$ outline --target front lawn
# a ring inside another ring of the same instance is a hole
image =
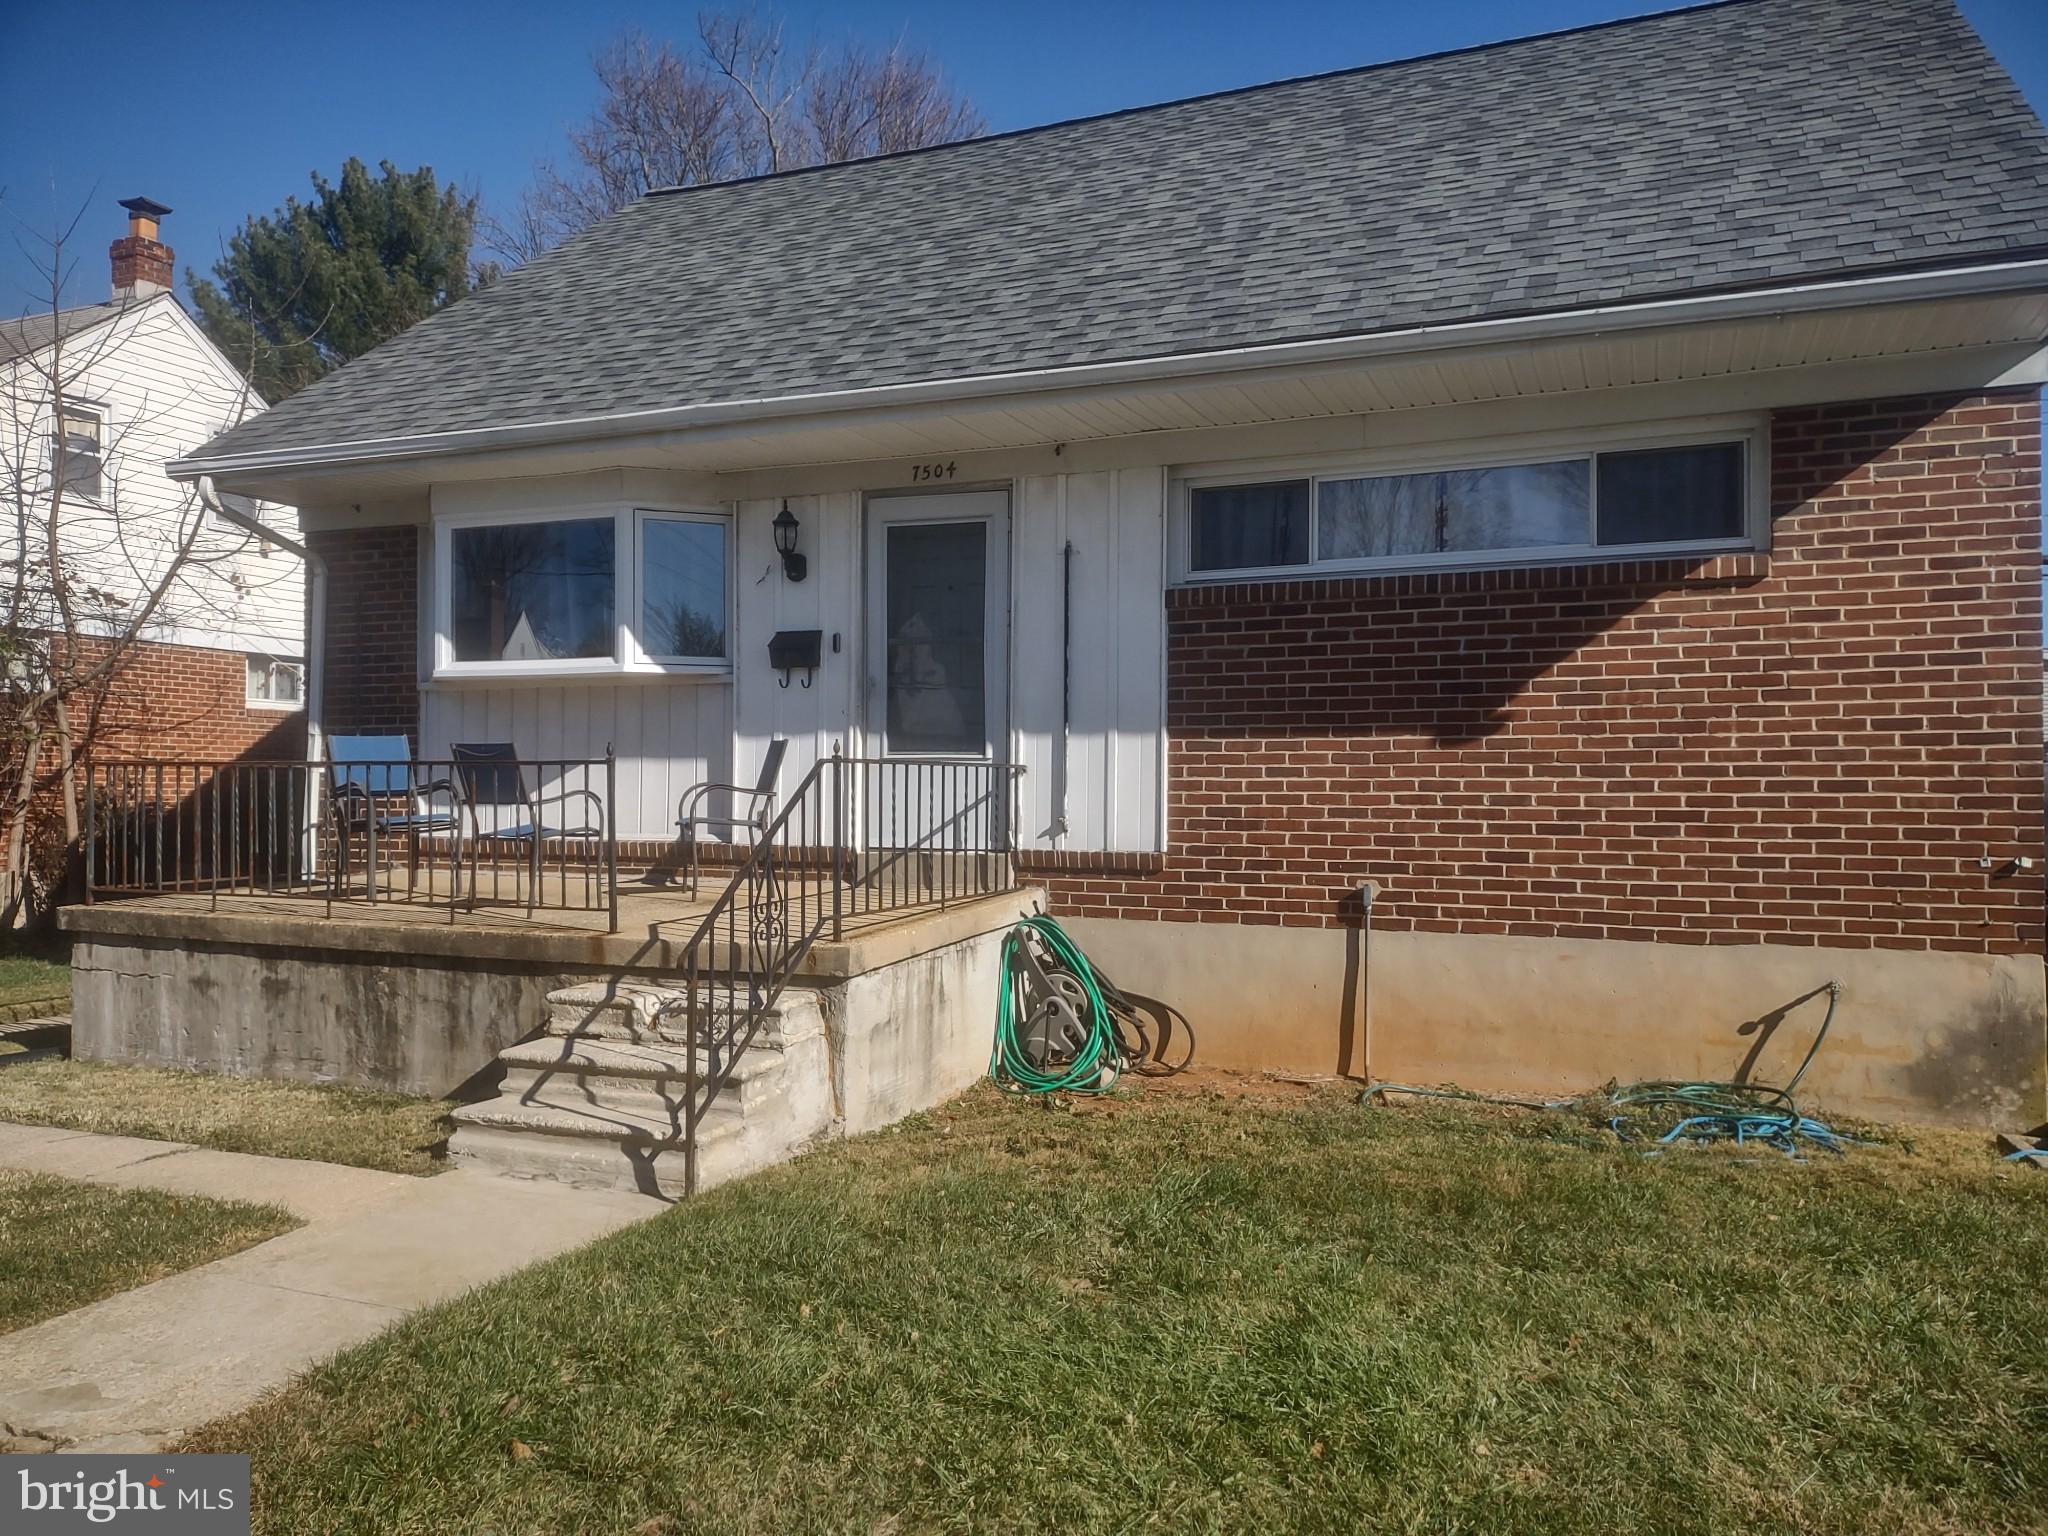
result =
[[[440,1172],[447,1133],[444,1101],[353,1088],[205,1074],[99,1062],[52,1060],[0,1068],[0,1120],[190,1143],[221,1150],[332,1162],[412,1174]]]
[[[210,1426],[185,1448],[254,1453],[257,1528],[271,1532],[1066,1531],[2038,1531],[2048,1507],[2048,1176],[1998,1167],[1980,1139],[1936,1138],[1792,1165],[1773,1153],[1641,1155],[1589,1120],[1436,1107],[1362,1108],[1342,1089],[1278,1105],[1203,1093],[1155,1093],[1052,1111],[984,1089],[899,1129],[821,1151],[407,1321],[239,1416]]]
[[[124,1190],[49,1176],[0,1170],[0,1335],[263,1242],[299,1225],[289,1213],[275,1207],[144,1190]]]
[[[70,972],[68,962],[59,955],[0,950],[0,1023],[15,1015],[26,1017],[45,1012],[62,1015],[70,1006]]]

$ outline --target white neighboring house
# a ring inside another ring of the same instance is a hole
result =
[[[6,526],[0,530],[9,588],[23,547],[31,564],[23,602],[51,606],[44,554],[59,430],[64,436],[63,550],[74,588],[90,582],[108,617],[87,628],[117,627],[158,584],[196,517],[202,521],[192,553],[141,632],[147,647],[125,671],[134,679],[130,715],[142,714],[141,726],[121,733],[124,756],[178,751],[237,757],[278,734],[281,714],[303,709],[305,584],[294,509],[230,496],[226,516],[167,475],[163,466],[264,407],[239,372],[183,309],[172,292],[173,252],[156,237],[165,206],[137,197],[120,203],[129,215],[128,234],[113,245],[110,301],[0,321],[0,485],[6,491]],[[256,520],[279,536],[262,538],[229,517]]]

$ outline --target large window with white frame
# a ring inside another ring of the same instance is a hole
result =
[[[729,668],[730,524],[725,514],[688,509],[607,507],[549,511],[459,514],[436,519],[434,577],[437,678],[722,672]]]
[[[1613,431],[1575,440],[1545,439],[1327,460],[1308,467],[1234,473],[1224,468],[1188,474],[1181,479],[1177,573],[1187,581],[1413,568],[1449,568],[1556,563],[1761,547],[1767,537],[1760,424],[1744,421]]]

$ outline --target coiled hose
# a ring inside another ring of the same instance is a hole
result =
[[[1742,1145],[1762,1143],[1796,1158],[1803,1143],[1841,1154],[1855,1140],[1798,1111],[1793,1096],[1829,1032],[1843,987],[1832,979],[1823,988],[1829,996],[1826,1011],[1808,1051],[1784,1087],[1720,1081],[1643,1081],[1600,1094],[1550,1099],[1537,1099],[1387,1083],[1373,1084],[1360,1095],[1361,1104],[1370,1104],[1396,1094],[1481,1102],[1537,1110],[1570,1110],[1600,1102],[1622,1112],[1609,1117],[1609,1127],[1622,1141],[1637,1139],[1642,1132],[1630,1121],[1630,1112],[1676,1117],[1676,1123],[1655,1138],[1659,1146],[1727,1141]]]
[[[1100,1094],[1115,1088],[1123,1066],[1114,1021],[1095,971],[1081,950],[1051,916],[1037,915],[1021,920],[1005,938],[1001,956],[1003,970],[990,1068],[991,1079],[1006,1090],[1042,1094],[1057,1093]],[[1030,971],[1019,946],[1037,941],[1057,965],[1070,972],[1079,982],[1086,1001],[1085,1038],[1072,1060],[1062,1065],[1049,1058],[1041,1067],[1024,1049],[1018,1031],[1033,1011],[1025,989]]]

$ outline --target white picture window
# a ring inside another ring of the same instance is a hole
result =
[[[246,701],[250,706],[283,709],[296,709],[302,706],[304,694],[304,671],[302,661],[257,654],[248,654],[246,658]]]
[[[1759,542],[1759,495],[1751,484],[1757,450],[1750,434],[1731,434],[1698,441],[1632,443],[1624,436],[1614,444],[1541,454],[1474,455],[1471,461],[1387,472],[1334,468],[1317,474],[1230,481],[1222,476],[1192,481],[1187,488],[1183,569],[1191,578],[1273,573],[1308,574],[1387,567],[1476,566],[1751,547]]]
[[[616,657],[616,527],[612,517],[469,525],[452,529],[450,541],[451,632],[456,662],[543,662]]]

